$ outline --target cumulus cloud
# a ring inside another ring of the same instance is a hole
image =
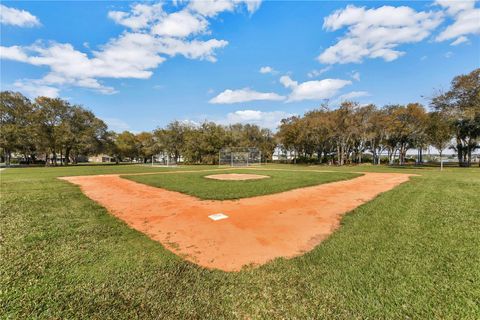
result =
[[[8,47],[0,46],[0,56],[1,58],[23,62],[27,62],[29,59],[28,55],[27,55],[22,47],[18,46],[14,46]]]
[[[32,98],[39,96],[43,96],[53,98],[59,97],[59,89],[55,87],[49,86],[37,81],[28,80],[18,80],[14,82],[13,87],[17,90]]]
[[[161,3],[147,4],[133,4],[129,12],[119,11],[110,11],[107,16],[118,24],[128,28],[123,33],[88,53],[80,51],[68,43],[44,42],[36,42],[29,46],[20,46],[0,47],[0,58],[22,62],[37,66],[47,67],[49,71],[43,78],[24,82],[30,85],[54,87],[67,86],[76,86],[91,89],[104,94],[111,94],[117,91],[113,88],[102,84],[101,80],[107,78],[126,78],[145,79],[150,78],[157,67],[169,58],[180,55],[188,59],[206,60],[212,62],[216,61],[216,51],[226,46],[229,41],[212,38],[205,39],[210,32],[208,19],[226,10],[231,11],[243,5],[252,13],[257,7],[241,1],[226,1],[206,3],[200,4],[189,3],[177,11],[168,13],[163,10]],[[221,10],[224,3],[228,3],[227,9]]]
[[[339,96],[338,99],[339,101],[343,101],[350,100],[363,97],[370,96],[370,95],[368,92],[364,91],[353,91],[346,94]]]
[[[259,71],[262,74],[272,74],[276,72],[272,67],[268,66],[264,66],[260,68]]]
[[[40,22],[38,18],[30,13],[30,12],[9,7],[0,4],[0,23],[4,25],[11,25],[21,27],[32,27],[39,26]]]
[[[126,27],[136,31],[142,29],[149,27],[153,23],[157,21],[161,18],[166,16],[166,14],[163,10],[161,2],[156,4],[136,4],[131,6],[131,10],[129,12],[119,11],[109,11],[107,16],[118,24]]]
[[[443,14],[436,12],[418,12],[407,6],[394,7],[388,6],[371,9],[349,5],[347,7],[336,11],[324,19],[323,28],[329,31],[336,31],[347,27],[345,35],[334,45],[329,47],[316,58],[322,63],[331,64],[359,63],[368,58],[381,58],[387,61],[393,61],[406,53],[395,49],[402,44],[423,41],[443,20]]]
[[[157,35],[177,37],[185,37],[189,36],[193,34],[199,34],[204,33],[208,28],[208,24],[207,20],[203,16],[195,15],[187,11],[183,10],[183,11],[173,13],[167,16],[161,21],[152,28],[152,32]]]
[[[285,87],[291,89],[291,92],[288,97],[287,101],[289,102],[307,100],[316,100],[329,99],[336,95],[340,89],[352,83],[350,80],[334,79],[326,79],[314,81],[308,81],[301,83],[293,80],[288,76],[282,76],[280,79],[280,83]]]
[[[224,11],[233,11],[244,3],[249,13],[254,13],[260,7],[262,0],[212,0],[208,1],[202,0],[194,0],[189,3],[188,9],[193,12],[197,13],[206,17],[213,17]]]
[[[227,104],[240,103],[244,102],[265,100],[274,101],[284,100],[285,97],[272,92],[259,92],[252,90],[248,88],[234,90],[228,89],[222,92],[210,100],[209,102],[213,104]]]
[[[436,41],[442,41],[456,39],[451,45],[457,45],[468,40],[464,35],[473,34],[480,34],[480,9],[475,7],[475,1],[473,0],[454,1],[448,0],[437,0],[436,4],[442,7],[450,17],[454,19],[454,22],[446,28],[436,37]]]

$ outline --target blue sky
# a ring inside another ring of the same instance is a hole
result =
[[[58,96],[91,109],[114,130],[150,130],[174,120],[202,121],[211,120],[221,123],[250,122],[274,129],[281,118],[316,108],[326,101],[334,109],[343,98],[378,105],[415,102],[429,103],[424,97],[430,96],[438,89],[447,88],[455,75],[469,72],[480,66],[480,11],[478,2],[470,1],[405,2],[391,1],[344,2],[338,1],[283,2],[277,1],[221,1],[192,2],[123,2],[91,1],[81,2],[3,1],[1,9],[1,90],[17,90],[31,97],[38,95]]]

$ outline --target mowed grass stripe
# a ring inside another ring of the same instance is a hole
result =
[[[237,199],[277,193],[294,189],[354,178],[362,175],[358,173],[335,172],[303,171],[290,171],[243,169],[221,170],[222,174],[234,173],[249,174],[259,174],[269,176],[267,179],[238,181],[224,181],[205,178],[205,176],[220,173],[216,171],[186,172],[179,174],[122,175],[122,177],[136,182],[183,193],[197,197],[201,199],[218,200]]]
[[[20,318],[177,319],[194,318],[211,319],[280,318],[393,319],[404,318],[427,319],[477,319],[480,312],[480,220],[479,209],[480,169],[449,169],[443,172],[433,169],[412,170],[364,167],[354,169],[358,171],[409,172],[422,174],[344,216],[341,228],[311,252],[293,259],[279,259],[262,267],[237,273],[206,270],[185,261],[166,250],[158,243],[129,228],[82,194],[79,188],[59,180],[54,176],[90,174],[88,168],[75,168],[68,170],[54,168],[6,170],[1,172],[0,225],[0,312],[3,318]],[[114,168],[106,168],[105,173],[114,173]]]

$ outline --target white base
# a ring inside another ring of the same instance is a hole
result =
[[[207,216],[211,219],[215,221],[216,221],[228,218],[228,216],[222,213],[216,213],[218,214],[214,214]]]

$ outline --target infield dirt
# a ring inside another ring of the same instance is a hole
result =
[[[312,249],[339,227],[343,215],[380,194],[408,180],[411,174],[386,173],[363,173],[362,176],[349,180],[335,182],[268,195],[242,199],[221,201],[203,200],[185,194],[149,186],[128,180],[116,175],[64,177],[62,179],[80,186],[82,191],[90,198],[104,207],[112,214],[125,222],[131,227],[147,235],[181,257],[204,267],[230,271],[238,271],[245,266],[260,265],[278,257],[290,258],[304,253]],[[211,220],[208,216],[216,213],[225,213],[229,218],[218,221]]]

